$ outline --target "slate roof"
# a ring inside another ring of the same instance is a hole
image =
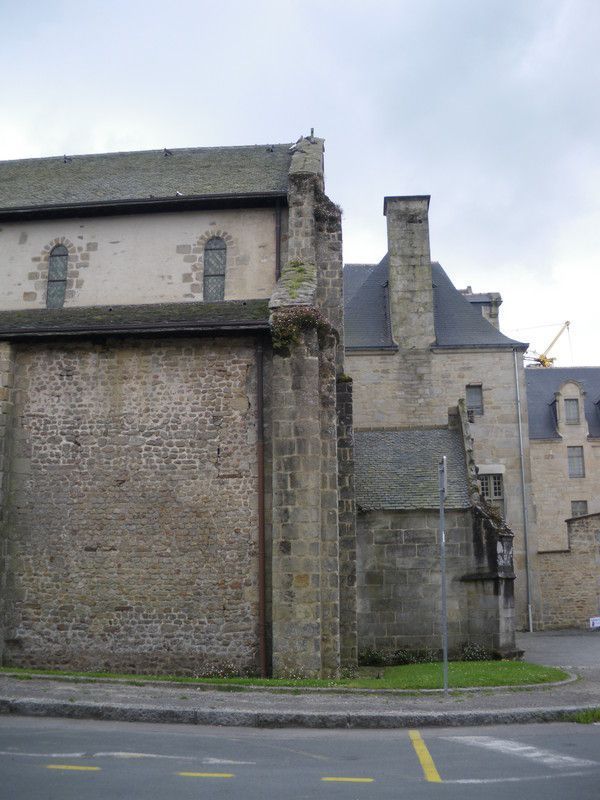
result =
[[[537,368],[533,367],[525,370],[529,424],[529,439],[559,439],[551,406],[555,394],[566,380],[574,380],[581,384],[586,394],[584,402],[584,410],[591,437],[600,437],[600,367]]]
[[[195,302],[137,305],[125,305],[63,308],[59,309],[36,309],[0,311],[0,340],[7,339],[72,335],[145,333],[160,332],[209,332],[269,329],[269,315],[268,300],[249,300],[245,301],[226,301],[213,303]]]
[[[347,350],[394,348],[390,325],[388,292],[389,260],[387,254],[378,265],[347,264],[344,268],[345,341]],[[526,349],[527,345],[505,336],[483,317],[477,305],[472,303],[455,288],[439,263],[432,262],[435,340],[432,344],[438,347],[514,348]]]
[[[113,153],[5,161],[0,162],[0,212],[24,208],[128,202],[135,200],[155,200],[179,197],[231,196],[286,193],[291,159],[290,144],[180,149]]]
[[[424,429],[382,430],[375,431],[355,430],[355,479],[357,504],[363,510],[397,510],[439,508],[438,463],[443,454],[447,456],[448,474],[448,491],[446,507],[455,509],[468,508],[470,504],[467,481],[467,471],[462,439],[459,431],[441,428]]]
[[[434,318],[437,347],[498,347],[526,349],[526,344],[509,338],[503,334],[484,318],[478,308],[473,305],[456,289],[439,263],[432,261],[432,279],[434,290]]]
[[[389,314],[388,288],[388,265],[385,257],[378,265],[358,264],[347,264],[344,268],[344,301],[345,307],[344,326],[345,345],[348,350],[374,347],[388,349],[397,349],[392,338]]]

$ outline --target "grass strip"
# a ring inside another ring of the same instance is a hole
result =
[[[96,671],[91,672],[2,667],[0,673],[11,673],[25,679],[29,676],[51,676],[74,677],[89,679],[116,679],[144,685],[144,681],[160,681],[191,685],[209,684],[225,688],[261,686],[261,687],[334,688],[423,690],[442,688],[442,663],[436,662],[380,668],[366,667],[360,669],[356,677],[335,679],[232,677],[199,677],[164,675],[125,674]],[[449,684],[451,688],[466,688],[550,683],[564,680],[569,676],[563,671],[554,667],[548,667],[521,661],[477,661],[473,662],[449,662]]]

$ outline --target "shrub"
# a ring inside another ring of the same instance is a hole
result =
[[[493,660],[493,654],[484,646],[475,642],[465,642],[462,647],[461,655],[462,661],[486,661]]]

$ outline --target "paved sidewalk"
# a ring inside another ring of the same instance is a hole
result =
[[[568,632],[561,635],[530,634],[520,637],[520,645],[533,660],[544,662],[544,651],[552,658],[554,646],[559,664],[569,659],[578,679],[565,684],[527,689],[506,689],[466,691],[445,696],[437,692],[415,694],[382,692],[323,692],[314,690],[272,691],[220,691],[185,685],[133,685],[115,682],[92,682],[35,678],[24,680],[0,674],[0,713],[132,721],[266,727],[389,728],[436,725],[450,726],[560,720],[579,710],[600,707],[600,634],[595,640],[585,634]],[[544,647],[544,639],[552,639],[552,643]]]

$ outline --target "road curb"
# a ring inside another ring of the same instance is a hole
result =
[[[0,714],[45,717],[115,721],[267,728],[382,729],[416,727],[450,727],[562,721],[580,712],[598,708],[598,704],[524,709],[412,712],[305,712],[283,711],[247,711],[232,709],[185,709],[170,707],[70,702],[24,698],[0,698]]]

